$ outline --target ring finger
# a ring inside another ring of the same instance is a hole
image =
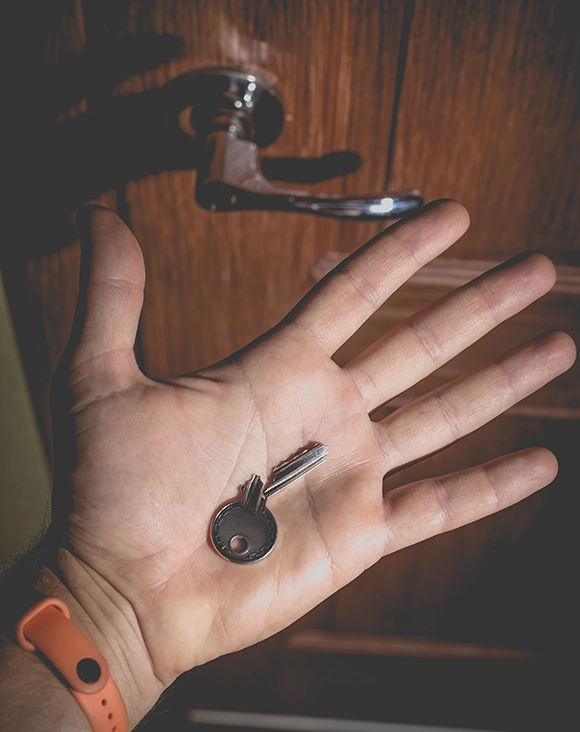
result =
[[[566,333],[551,331],[509,351],[496,361],[438,388],[406,405],[376,424],[378,439],[386,458],[388,472],[438,451],[482,426],[569,368],[575,360],[575,343]]]

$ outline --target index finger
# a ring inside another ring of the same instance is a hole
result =
[[[449,247],[463,235],[469,226],[469,215],[461,204],[452,200],[440,200],[430,204],[419,214],[396,223],[369,241],[331,271],[296,307],[289,315],[290,323],[308,332],[330,356],[372,315],[372,313],[414,273]]]

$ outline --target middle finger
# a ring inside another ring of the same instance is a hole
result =
[[[370,412],[417,383],[490,331],[501,322],[512,316],[549,291],[555,281],[555,268],[547,257],[537,252],[521,254],[477,278],[415,314],[370,345],[344,367],[358,387]]]

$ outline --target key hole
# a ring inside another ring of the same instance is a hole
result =
[[[234,553],[239,554],[243,554],[247,552],[249,547],[248,541],[241,535],[235,535],[230,541],[230,548]]]

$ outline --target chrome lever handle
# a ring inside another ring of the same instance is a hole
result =
[[[281,131],[284,117],[282,106],[275,93],[272,80],[262,75],[228,67],[215,67],[188,74],[173,81],[167,87],[169,94],[168,115],[187,135],[196,139],[199,147],[199,157],[196,195],[198,203],[211,211],[262,210],[296,211],[338,218],[364,220],[397,218],[421,205],[423,201],[418,191],[363,197],[345,197],[329,194],[312,194],[308,191],[276,186],[263,175],[259,160],[259,150],[274,141]]]
[[[400,217],[423,203],[418,191],[398,194],[390,194],[382,197],[350,198],[327,194],[313,195],[307,191],[276,186],[263,176],[258,162],[258,146],[254,142],[238,137],[232,131],[217,131],[208,136],[205,153],[206,165],[198,172],[197,199],[200,205],[213,211],[254,210],[275,210],[298,211],[339,218],[366,220]]]

